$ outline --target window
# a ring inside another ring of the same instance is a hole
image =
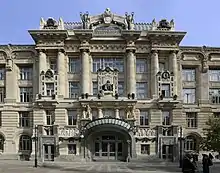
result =
[[[29,127],[30,125],[30,119],[29,112],[19,112],[19,127]]]
[[[30,137],[26,135],[22,135],[20,138],[19,145],[19,150],[22,151],[31,151],[32,149],[32,142],[31,137]]]
[[[147,70],[147,63],[146,59],[136,59],[136,73],[145,73]]]
[[[1,133],[0,135],[0,153],[3,153],[4,151],[4,144],[5,140],[3,135]]]
[[[196,90],[194,89],[183,89],[183,102],[186,103],[195,103],[195,94]]]
[[[76,144],[68,144],[68,154],[71,154],[76,155]]]
[[[195,137],[191,136],[187,136],[185,140],[185,148],[184,146],[185,150],[189,150],[193,151],[194,150],[195,152],[196,148],[196,141]]]
[[[213,70],[215,69],[211,70],[209,70],[209,80],[212,81],[220,81],[220,68],[219,70],[217,69]]]
[[[33,94],[33,89],[30,87],[20,87],[20,102],[32,102]]]
[[[54,111],[50,110],[46,110],[46,125],[53,125],[55,121],[55,115]]]
[[[0,68],[0,80],[4,80],[5,78],[5,68],[1,67]]]
[[[138,99],[142,99],[147,98],[147,83],[141,82],[137,82],[136,85],[136,91],[137,97]]]
[[[115,117],[115,111],[111,109],[103,109],[103,117]]]
[[[149,116],[147,111],[142,111],[141,109],[140,114],[140,126],[145,126],[149,125]]]
[[[0,103],[3,103],[4,101],[5,96],[6,98],[5,92],[5,88],[4,87],[0,87]]]
[[[97,82],[93,82],[93,95],[97,95],[98,93],[98,83]]]
[[[214,112],[213,115],[214,118],[216,119],[220,119],[220,112]]]
[[[124,70],[124,61],[123,59],[115,58],[94,58],[93,61],[93,72],[97,72],[99,69],[103,69],[107,67],[111,67],[112,68],[117,69],[120,71],[118,72],[123,72]]]
[[[219,104],[220,102],[220,88],[216,89],[209,89],[209,98],[211,102],[211,103],[215,104]]]
[[[182,77],[183,81],[195,81],[195,76],[196,70],[194,69],[182,69]]]
[[[68,125],[77,125],[77,112],[73,110],[69,110],[68,113]]]
[[[145,154],[150,155],[150,145],[148,144],[141,144],[141,154]]]
[[[190,128],[196,128],[197,126],[197,113],[195,112],[187,112],[186,115],[187,127]]]
[[[69,82],[69,98],[77,98],[79,94],[79,83],[77,82],[71,82],[73,81]]]
[[[164,111],[163,110],[162,115],[163,120],[162,125],[171,125],[171,119],[170,112],[168,111]]]
[[[69,72],[74,73],[79,73],[80,71],[80,60],[75,58],[69,58]]]
[[[50,69],[52,69],[56,75],[57,71],[57,59],[52,59],[54,58],[50,59]]]
[[[161,72],[165,70],[165,63],[164,62],[160,62],[159,65],[159,69]]]
[[[33,70],[32,67],[20,67],[20,80],[32,80],[32,77],[33,73],[32,75]]]
[[[122,81],[118,82],[118,92],[119,96],[123,96],[124,94],[124,82],[120,82]]]
[[[55,95],[54,90],[54,83],[46,83],[46,92],[47,96],[52,96],[54,93]]]
[[[166,98],[170,97],[170,84],[162,84],[162,96]]]

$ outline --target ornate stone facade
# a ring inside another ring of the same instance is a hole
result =
[[[209,116],[213,114],[217,115],[220,111],[218,105],[220,98],[216,92],[220,86],[218,74],[220,54],[220,48],[205,47],[186,47],[178,45],[187,33],[175,31],[174,21],[162,20],[158,22],[154,20],[150,23],[135,23],[134,13],[119,16],[107,8],[103,14],[92,16],[88,13],[80,14],[81,22],[72,23],[50,18],[46,20],[40,19],[40,30],[30,30],[29,32],[36,44],[18,46],[14,45],[0,46],[0,110],[1,114],[0,135],[0,160],[9,157],[24,159],[28,159],[35,154],[35,140],[37,144],[37,155],[42,160],[57,160],[61,159],[74,160],[84,159],[92,161],[102,159],[114,159],[127,161],[141,156],[156,155],[161,158],[173,160],[178,159],[180,151],[191,150],[199,152],[198,144],[203,135],[202,131]],[[209,75],[213,73],[213,80],[209,80]],[[181,138],[184,145],[180,148]]]

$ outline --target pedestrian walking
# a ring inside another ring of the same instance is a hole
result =
[[[194,162],[196,161],[192,158],[194,157],[190,154],[186,154],[184,157],[183,161],[182,172],[185,173],[195,173],[196,169],[196,163],[194,163],[193,164],[193,159],[194,161]]]
[[[213,165],[212,158],[213,160],[213,155],[212,157],[211,152],[209,155],[205,154],[203,154],[202,165],[203,163],[203,173],[209,173],[210,171],[209,170],[210,168],[209,167]]]

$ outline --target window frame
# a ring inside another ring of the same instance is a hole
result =
[[[24,128],[30,127],[30,112],[25,111],[21,111],[20,113],[19,111],[19,127]]]
[[[196,68],[182,68],[182,80],[185,82],[195,82],[196,80]]]
[[[20,93],[20,102],[24,103],[28,103],[33,102],[33,87],[19,87]]]
[[[184,105],[185,104],[195,104],[196,102],[196,89],[194,88],[183,88],[182,91],[182,96]],[[185,100],[185,95],[186,97],[186,103]],[[189,91],[193,91],[194,92],[189,92]]]
[[[197,112],[186,112],[186,127],[189,128],[194,128],[192,129],[198,128],[198,117]]]
[[[77,124],[78,119],[78,115],[77,110],[68,110],[67,113],[67,122],[68,126],[76,126]]]
[[[148,83],[146,82],[136,82],[136,95],[137,99],[142,100],[149,98],[148,97]],[[141,88],[140,85],[143,85]],[[140,91],[144,91],[145,92],[140,92]]]
[[[80,89],[80,85],[78,81],[69,81],[69,98],[74,99],[78,98],[79,97]],[[72,92],[72,91],[76,91],[77,92]],[[74,85],[76,86],[78,87],[74,87]]]

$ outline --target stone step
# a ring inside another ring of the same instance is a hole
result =
[[[16,154],[0,154],[0,160],[18,160],[18,155]]]

